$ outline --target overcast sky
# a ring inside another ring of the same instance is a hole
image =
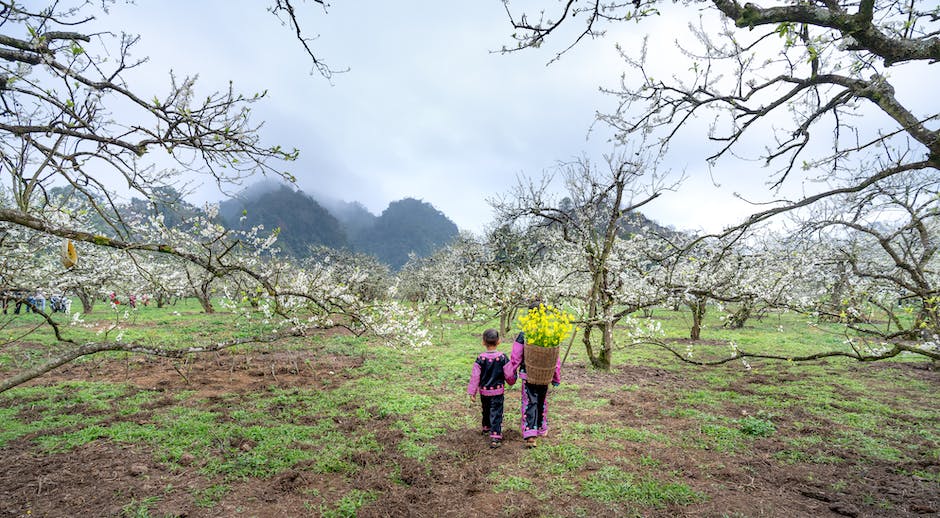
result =
[[[453,2],[383,1],[335,2],[325,15],[311,2],[300,4],[303,23],[311,36],[320,36],[311,46],[336,69],[350,68],[329,81],[311,72],[311,62],[289,30],[257,3],[219,0],[181,3],[143,2],[139,5],[114,5],[102,23],[143,37],[134,55],[151,59],[137,77],[156,93],[165,94],[169,69],[180,75],[198,74],[204,91],[226,88],[229,80],[242,92],[268,91],[269,98],[253,110],[266,142],[301,149],[300,160],[286,166],[303,190],[361,203],[378,215],[391,201],[410,196],[430,202],[464,229],[480,232],[493,216],[485,200],[511,188],[519,175],[538,176],[558,162],[584,154],[595,159],[614,150],[607,126],[594,123],[596,111],[612,111],[617,100],[598,91],[600,86],[615,87],[625,68],[613,44],[637,51],[643,31],[651,34],[650,51],[660,68],[687,67],[672,42],[686,33],[686,20],[698,17],[693,8],[669,7],[666,15],[635,24],[614,25],[604,39],[585,41],[554,64],[546,66],[552,55],[572,40],[564,33],[544,48],[505,55],[493,52],[510,41],[512,30],[500,0]],[[768,171],[756,163],[725,161],[710,175],[704,161],[706,154],[704,124],[682,133],[662,167],[687,176],[679,192],[669,193],[643,210],[649,217],[676,228],[714,230],[742,219],[753,208],[733,198],[734,191],[759,197]],[[200,200],[218,199],[218,193],[208,188],[197,191]]]

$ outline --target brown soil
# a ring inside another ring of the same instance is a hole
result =
[[[492,451],[476,430],[461,430],[435,440],[439,451],[425,464],[400,454],[398,444],[404,437],[389,417],[367,423],[383,451],[358,453],[351,460],[360,468],[352,475],[315,473],[306,462],[266,479],[228,482],[229,490],[213,507],[200,507],[195,496],[224,481],[198,474],[196,465],[173,469],[156,461],[148,448],[98,440],[66,453],[45,454],[26,436],[0,449],[0,518],[34,516],[122,516],[126,505],[159,495],[149,510],[151,516],[315,516],[353,490],[371,491],[377,498],[359,509],[358,516],[586,516],[620,515],[721,517],[726,516],[810,517],[823,516],[940,516],[940,484],[904,474],[918,470],[940,473],[940,459],[933,457],[906,464],[872,462],[850,452],[819,446],[820,452],[843,459],[835,464],[784,463],[772,455],[786,448],[785,439],[799,434],[826,433],[832,422],[812,425],[814,417],[798,409],[775,412],[776,435],[755,441],[746,455],[659,444],[623,442],[608,450],[587,437],[579,445],[589,448],[593,458],[576,477],[583,480],[606,465],[649,456],[658,462],[654,467],[632,464],[629,469],[689,485],[707,498],[691,505],[652,509],[606,504],[575,495],[537,497],[528,492],[494,493],[493,473],[509,474],[504,467],[516,465],[524,454],[520,434],[515,428],[518,391],[507,394],[505,436],[503,447]],[[65,368],[35,382],[45,384],[74,379],[128,382],[142,389],[166,391],[167,397],[150,402],[150,410],[175,404],[172,394],[191,389],[211,403],[222,395],[254,392],[272,387],[325,387],[328,381],[351,377],[347,369],[362,365],[362,358],[305,351],[279,351],[197,357],[185,362],[146,358],[83,363]],[[673,407],[659,387],[696,388],[697,382],[666,370],[648,367],[624,367],[614,374],[599,374],[580,365],[566,366],[565,382],[579,385],[580,399],[607,398],[610,404],[586,412],[563,400],[552,404],[557,416],[575,415],[582,424],[607,423],[660,432],[674,438],[697,431],[700,423],[694,419],[664,415],[661,409]],[[788,373],[756,372],[728,388],[745,394],[762,384],[787,382],[798,378]],[[899,365],[879,367],[902,370],[903,374],[940,386],[940,373]],[[732,417],[761,412],[759,408],[725,406]],[[564,426],[564,418],[558,416],[552,424],[556,430]],[[347,432],[355,434],[361,424],[350,424]],[[557,440],[556,432],[543,441],[550,444]],[[612,388],[636,385],[635,389],[616,391]],[[468,411],[455,405],[454,413]]]

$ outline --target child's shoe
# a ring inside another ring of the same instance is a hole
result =
[[[489,435],[490,433],[490,429],[485,427],[481,429],[481,435]]]
[[[490,443],[490,447],[491,449],[495,449],[501,447],[501,439],[493,438]]]
[[[525,440],[525,447],[531,449],[531,448],[535,448],[537,445],[537,438],[535,437],[530,437]]]

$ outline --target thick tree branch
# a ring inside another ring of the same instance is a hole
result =
[[[866,354],[856,350],[850,351],[827,351],[806,355],[794,355],[790,356],[764,353],[754,353],[738,349],[732,354],[726,357],[715,360],[700,360],[689,357],[687,353],[675,349],[665,342],[657,341],[645,341],[640,343],[645,343],[657,346],[668,351],[683,362],[701,366],[714,366],[748,358],[798,362],[811,361],[829,358],[836,358],[841,357],[853,359],[862,362],[871,362],[883,360],[895,357],[904,352],[908,352],[928,357],[934,360],[940,360],[940,352],[934,351],[899,343],[891,344],[890,349],[872,354]]]
[[[874,2],[870,0],[861,1],[859,12],[854,15],[836,12],[831,9],[816,6],[809,3],[763,8],[751,3],[745,4],[743,8],[736,2],[724,0],[713,0],[713,4],[723,13],[734,21],[737,26],[751,28],[758,26],[786,23],[805,24],[837,30],[845,37],[852,38],[857,44],[853,46],[854,50],[864,50],[883,58],[886,66],[907,61],[940,61],[940,38],[935,37],[918,40],[893,38],[878,29],[872,22],[872,10]]]

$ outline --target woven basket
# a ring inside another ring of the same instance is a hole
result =
[[[527,379],[527,383],[538,385],[548,385],[552,381],[559,354],[559,347],[544,347],[525,344],[524,349],[524,359]]]

